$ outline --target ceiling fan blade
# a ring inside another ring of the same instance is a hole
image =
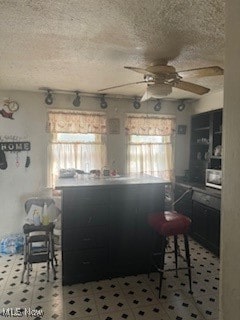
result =
[[[191,92],[196,94],[201,95],[208,93],[210,90],[210,89],[193,83],[182,81],[180,80],[179,82],[173,85],[175,87],[179,89],[180,89]]]
[[[132,67],[124,66],[125,69],[129,69],[129,70],[144,74],[145,75],[149,75],[154,76],[155,74],[153,72],[149,71],[146,69],[136,67]]]
[[[130,83],[128,83],[120,85],[110,87],[98,90],[98,92],[106,91],[112,89],[119,88],[131,85],[146,83],[148,82],[145,80],[136,82]]]
[[[224,70],[221,67],[217,66],[211,66],[213,67],[208,67],[193,69],[186,70],[180,71],[177,73],[182,77],[186,78],[199,77],[205,77],[212,76],[223,75],[224,74]]]

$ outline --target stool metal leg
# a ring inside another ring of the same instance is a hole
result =
[[[176,234],[174,237],[174,248],[175,260],[176,276],[177,278],[178,276],[178,238]]]
[[[161,253],[160,257],[159,272],[159,298],[161,297],[161,293],[162,285],[164,270],[165,254],[166,247],[167,241],[165,236],[162,236],[161,239]]]
[[[151,235],[151,239],[150,244],[151,244],[150,248],[151,247],[149,251],[150,252],[149,256],[148,269],[148,277],[149,279],[150,275],[152,268],[153,258],[153,254],[155,250],[157,240],[156,236],[156,232],[153,232],[152,230]]]
[[[54,264],[54,259],[56,259],[54,250],[53,235],[54,234],[50,233],[49,238],[49,247],[50,253],[49,251],[50,257],[51,266],[53,271],[53,276],[54,280],[58,279],[56,277],[56,272]],[[49,265],[49,260],[48,262],[48,267]]]
[[[27,277],[26,284],[28,284],[29,286],[30,280],[29,282],[30,272],[30,264],[31,263],[27,262]]]
[[[21,283],[25,282],[24,281],[24,275],[26,271],[27,267],[27,237],[28,236],[24,235],[24,266],[21,279]]]
[[[190,258],[189,245],[188,238],[187,234],[184,234],[184,240],[185,246],[186,258],[188,269],[188,275],[189,281],[190,293],[192,293],[192,285],[191,268]]]

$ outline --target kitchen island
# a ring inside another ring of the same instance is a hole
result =
[[[165,185],[169,183],[159,178],[148,176],[91,178],[87,174],[77,178],[67,179],[59,179],[56,184],[56,189],[62,189],[62,281],[63,285],[109,278],[119,276],[130,275],[147,272],[151,240],[151,231],[147,222],[147,217],[150,212],[164,210]]]

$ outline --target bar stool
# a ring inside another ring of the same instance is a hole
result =
[[[151,227],[160,237],[160,252],[154,252],[154,249],[151,253],[151,261],[154,263],[150,263],[148,277],[153,264],[159,274],[159,297],[160,299],[162,285],[163,275],[165,271],[176,271],[176,276],[178,276],[178,270],[188,270],[188,275],[189,281],[190,293],[192,293],[191,269],[189,247],[188,236],[187,234],[191,224],[191,219],[184,215],[180,214],[175,211],[167,211],[163,212],[159,212],[148,214],[148,222]],[[167,237],[174,236],[174,251],[175,257],[175,269],[168,269],[164,270],[164,264],[166,247],[168,242]],[[178,240],[178,235],[183,235],[185,248],[186,259],[187,267],[178,268],[178,257],[179,253]],[[160,261],[156,262],[156,259],[157,255]]]

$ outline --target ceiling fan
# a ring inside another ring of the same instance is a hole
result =
[[[124,68],[143,74],[144,76],[143,80],[131,83],[124,84],[110,87],[99,90],[99,92],[105,91],[126,86],[131,85],[146,83],[147,85],[147,89],[142,98],[141,101],[145,101],[151,98],[158,98],[162,96],[168,96],[172,91],[173,87],[200,95],[208,93],[210,89],[203,86],[181,80],[184,78],[205,77],[212,76],[223,75],[223,69],[218,66],[214,66],[192,69],[185,70],[177,72],[173,66],[167,65],[156,65],[154,66],[150,66],[145,69],[136,67],[131,67],[125,66]]]

